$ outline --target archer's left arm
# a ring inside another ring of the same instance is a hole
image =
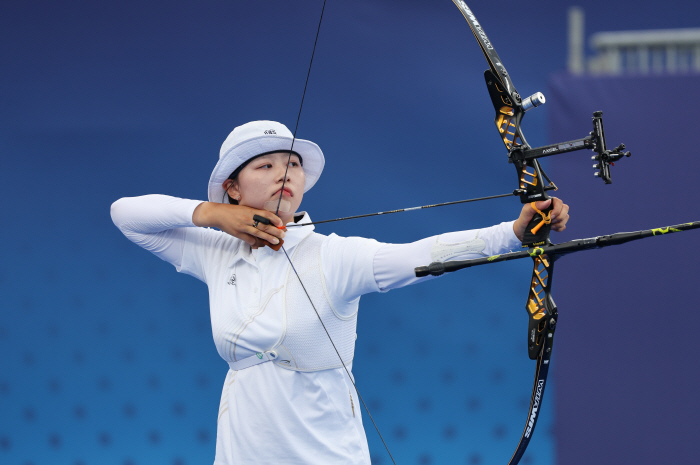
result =
[[[345,316],[356,311],[356,301],[362,295],[374,292],[382,292],[434,278],[430,276],[416,279],[414,268],[428,262],[480,258],[521,248],[521,243],[514,233],[512,221],[481,229],[452,232],[426,238],[412,243],[402,244],[381,243],[375,240],[357,237],[339,237],[333,234],[327,237],[321,248],[321,263],[326,293],[336,312]]]
[[[414,269],[427,263],[480,258],[501,254],[522,247],[522,238],[526,227],[537,211],[528,203],[522,207],[521,213],[517,220],[482,229],[449,233],[424,239],[410,244],[384,244],[376,253],[373,266],[375,279],[380,290],[385,291],[416,283],[431,276],[416,278]],[[557,198],[552,198],[554,205],[549,218],[554,231],[564,231],[569,218],[569,207]],[[550,200],[535,203],[534,207],[540,210],[546,209],[549,205]]]
[[[414,272],[415,267],[438,261],[462,260],[487,257],[508,252],[515,249],[520,249],[522,233],[535,212],[530,205],[525,205],[518,219],[486,228],[453,232],[430,237],[409,244],[390,244],[357,237],[345,238],[331,235],[322,247],[322,264],[330,299],[339,305],[353,302],[362,295],[372,292],[383,292],[433,278],[432,276],[417,278]],[[559,231],[564,229],[568,220],[568,207],[558,199],[554,199],[555,204],[552,215],[552,229]],[[537,208],[547,208],[549,201],[537,203]],[[343,279],[335,279],[340,275]]]
[[[417,278],[414,271],[415,267],[427,263],[482,258],[508,252],[521,247],[521,243],[514,233],[514,222],[510,221],[486,228],[451,232],[429,237],[412,243],[404,244],[383,244],[377,251],[374,257],[373,266],[374,275],[379,291],[386,291],[420,282],[432,276]]]

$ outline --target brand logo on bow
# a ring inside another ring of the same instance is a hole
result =
[[[538,387],[536,393],[533,405],[532,412],[528,424],[524,437],[529,438],[533,428],[537,414],[537,413],[544,384],[544,380],[540,380],[538,383]]]

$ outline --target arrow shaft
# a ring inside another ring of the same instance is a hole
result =
[[[345,217],[302,224],[292,224],[286,226],[289,227],[299,227],[327,223],[362,218],[411,211],[459,204],[479,201],[500,198],[518,195],[517,191],[512,193],[504,194],[454,201],[441,203],[393,210]]]

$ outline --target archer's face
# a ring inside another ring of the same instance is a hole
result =
[[[294,213],[298,210],[303,197],[305,182],[305,174],[297,155],[292,154],[290,159],[289,153],[277,152],[256,158],[242,169],[229,192],[235,192],[241,196],[238,204],[258,209],[265,209],[265,202],[274,202],[273,212],[276,208],[284,182],[284,188],[282,194],[282,199],[292,204],[285,213],[282,206],[278,215],[285,223],[291,221]],[[287,170],[287,160],[290,164]],[[285,172],[287,172],[285,181]]]

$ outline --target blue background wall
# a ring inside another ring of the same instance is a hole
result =
[[[233,127],[253,119],[275,119],[294,127],[321,5],[320,1],[196,2],[5,2],[0,17],[0,136],[2,209],[0,291],[0,464],[192,464],[213,462],[218,400],[226,368],[212,345],[205,286],[129,243],[110,222],[109,205],[119,197],[156,193],[202,199],[222,141]],[[486,64],[463,18],[450,1],[328,1],[298,136],[316,141],[327,155],[326,171],[303,206],[318,219],[508,192],[514,188],[514,176],[492,127],[492,111],[481,75]],[[355,370],[358,384],[399,463],[453,463],[486,464],[507,462],[523,428],[534,365],[526,358],[524,300],[531,264],[523,262],[475,269],[418,286],[363,298]],[[548,80],[565,65],[567,1],[546,1],[531,5],[509,1],[471,4],[523,94],[547,90]],[[610,141],[624,140],[636,153],[615,171],[614,195],[599,182],[560,191],[577,215],[562,239],[683,221],[692,218],[692,199],[674,190],[673,206],[631,211],[640,191],[621,188],[633,164],[643,176],[667,166],[637,156],[638,139],[650,129],[624,123],[607,125]],[[608,364],[604,356],[577,363],[578,336],[567,337],[563,319],[557,348],[571,357],[553,362],[558,385],[550,384],[540,423],[524,463],[554,464],[557,434],[560,461],[590,447],[592,425],[562,414],[555,425],[553,394],[560,412],[581,414],[593,404],[626,429],[643,419],[613,416],[606,396],[580,403],[570,382],[586,367]],[[521,206],[514,198],[339,224],[317,230],[400,243],[451,230],[481,227],[515,218]],[[587,31],[696,27],[699,7],[683,2],[586,1]],[[585,92],[571,100],[560,86],[581,84],[554,78],[548,105],[527,116],[525,130],[531,144],[554,142],[571,126],[577,138],[588,132],[588,107],[565,127],[553,109],[600,96],[607,117],[623,111],[613,97],[582,85]],[[677,258],[693,244],[672,245],[674,265],[687,272],[664,296],[690,286],[690,263]],[[373,463],[390,462],[366,419]],[[563,187],[579,178],[550,162],[556,183]],[[670,412],[663,426],[681,428],[696,416]],[[602,216],[595,195],[613,199],[618,208]],[[585,155],[568,155],[584,163],[580,179],[592,178]],[[643,84],[643,97],[670,81]],[[556,285],[579,282],[558,270]],[[686,373],[682,362],[669,366],[667,374]],[[629,447],[610,443],[609,452],[622,453]],[[605,255],[615,262],[627,262],[627,255]],[[688,177],[693,159],[679,162]],[[640,334],[628,329],[625,341],[634,341]],[[585,293],[578,288],[570,290],[575,300]],[[571,303],[556,297],[563,312]],[[664,189],[651,199],[657,201],[670,191]],[[648,440],[646,451],[662,449]],[[673,109],[675,99],[658,104]],[[607,88],[605,79],[589,85]],[[612,280],[619,286],[622,270]]]
[[[596,463],[693,463],[698,433],[700,374],[697,369],[697,358],[700,352],[697,274],[697,232],[660,237],[563,258],[558,263],[554,286],[561,313],[557,346],[557,391],[556,412],[558,463],[573,465]],[[620,79],[595,79],[556,75],[552,80],[549,95],[558,103],[550,108],[552,134],[558,141],[580,137],[581,125],[597,109],[605,108],[605,130],[610,147],[625,141],[634,155],[615,164],[612,185],[602,187],[592,175],[591,162],[587,157],[563,156],[551,163],[550,175],[558,180],[577,215],[575,223],[560,236],[569,239],[697,221],[700,192],[693,188],[699,167],[692,126],[697,119],[692,102],[700,101],[699,76],[631,77]]]

